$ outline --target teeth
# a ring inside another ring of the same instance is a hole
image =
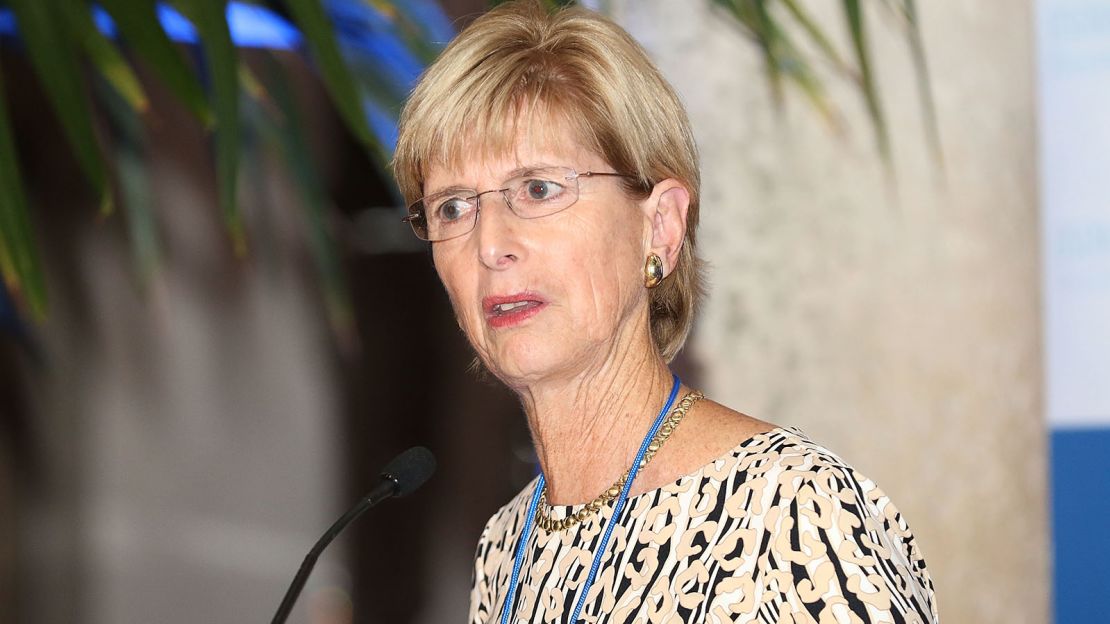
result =
[[[503,313],[529,304],[527,301],[521,301],[519,302],[515,302],[509,303],[499,304],[495,307],[495,311]]]

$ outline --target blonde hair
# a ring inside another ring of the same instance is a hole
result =
[[[537,115],[563,122],[583,145],[603,157],[616,171],[636,176],[624,185],[630,196],[647,197],[656,183],[672,177],[685,185],[690,196],[686,233],[677,266],[650,294],[650,318],[653,341],[664,360],[670,362],[684,344],[693,322],[695,308],[703,292],[703,279],[695,245],[699,214],[700,180],[697,152],[689,122],[680,100],[640,46],[619,26],[594,12],[576,7],[550,12],[536,0],[505,3],[482,16],[459,34],[424,74],[402,111],[393,167],[400,190],[408,203],[422,196],[425,177],[431,167],[455,167],[475,157],[500,156],[512,151],[519,127],[533,133],[540,125],[527,123]]]

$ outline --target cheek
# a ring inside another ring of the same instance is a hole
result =
[[[577,283],[584,311],[600,330],[624,319],[631,309],[635,308],[643,294],[641,273],[643,260],[640,256],[642,244],[638,232],[611,224],[583,224],[573,239],[579,242],[564,254],[567,270],[576,276],[570,283]]]
[[[465,270],[461,264],[457,255],[448,251],[433,249],[433,262],[440,280],[449,298],[459,323],[465,330],[473,319],[465,318],[473,306],[467,305],[476,287],[467,280],[471,277],[471,272]]]

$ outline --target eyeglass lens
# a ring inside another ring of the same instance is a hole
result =
[[[522,219],[532,219],[552,215],[571,206],[577,200],[579,193],[578,174],[571,168],[546,168],[531,171],[508,181],[500,188],[482,192],[470,189],[457,189],[423,198],[411,205],[409,221],[416,235],[422,239],[435,242],[461,236],[471,231],[475,225],[483,195],[499,192],[512,212]]]

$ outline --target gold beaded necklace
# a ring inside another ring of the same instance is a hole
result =
[[[630,468],[611,486],[582,508],[562,519],[551,518],[551,506],[547,504],[546,494],[547,490],[546,484],[541,492],[535,515],[536,524],[547,532],[564,530],[583,522],[599,511],[604,506],[616,499],[624,487],[630,473]],[[660,426],[658,431],[649,444],[640,464],[640,469],[646,466],[669,438],[692,406],[705,395],[699,391],[692,391],[684,396],[668,417]]]

